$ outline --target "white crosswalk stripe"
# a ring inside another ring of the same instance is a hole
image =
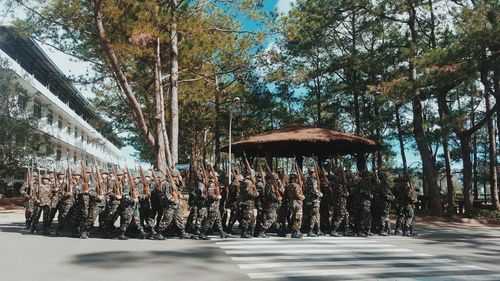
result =
[[[447,281],[500,280],[500,275],[478,266],[461,264],[452,259],[417,252],[410,249],[400,248],[385,242],[390,240],[382,240],[348,237],[335,238],[331,237],[318,237],[320,238],[293,240],[288,238],[215,240],[215,245],[225,252],[251,279],[287,279],[291,278],[312,280],[325,278],[329,280],[396,281],[419,281],[423,280],[436,281]]]

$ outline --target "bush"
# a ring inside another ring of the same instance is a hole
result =
[[[500,218],[500,211],[491,210],[481,209],[474,209],[464,214],[469,218]]]

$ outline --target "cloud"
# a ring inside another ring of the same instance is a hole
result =
[[[292,7],[292,4],[296,1],[294,0],[278,0],[275,7],[278,13],[283,14],[288,14]]]

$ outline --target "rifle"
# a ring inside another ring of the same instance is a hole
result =
[[[276,196],[279,198],[283,197],[282,196],[280,191],[279,190],[279,186],[275,183],[280,180],[276,178],[275,178],[273,173],[266,160],[266,166],[267,172],[270,176],[272,182],[273,188],[274,186]],[[261,170],[263,169],[260,166]],[[262,171],[261,172],[262,174]]]
[[[103,196],[104,195],[101,178],[101,175],[98,167],[96,167],[96,174],[97,176],[96,181],[98,188],[98,194],[99,196]]]
[[[178,200],[179,198],[177,190],[174,185],[174,182],[172,176],[171,170],[168,166],[167,168],[167,175],[166,175],[168,178],[172,192],[172,196],[173,196],[175,200]]]
[[[70,195],[72,192],[72,185],[71,183],[72,179],[71,166],[69,160],[68,161],[68,166],[66,176],[68,177],[67,182],[67,191]]]
[[[252,173],[252,169],[248,161],[245,151],[243,151],[244,158],[245,164],[245,165],[250,175],[250,178],[253,184],[253,186],[254,192],[258,192],[257,188],[256,187],[256,181],[254,175]]]
[[[148,184],[145,178],[144,172],[141,165],[139,163],[139,171],[143,184],[143,193],[146,197],[150,196],[149,183]]]
[[[262,179],[262,181],[265,187],[266,183],[265,176],[264,172],[262,168],[262,166],[260,162],[258,162],[259,169],[259,173]]]
[[[340,167],[341,169],[343,181],[343,190],[344,192],[348,197],[349,193],[347,187],[347,181],[345,171],[342,165]]]
[[[29,196],[32,196],[32,185],[33,179],[32,168],[30,167],[28,167],[27,176],[28,192]]]
[[[203,171],[203,182],[205,186],[204,193],[206,195],[208,195],[208,181],[207,183],[208,176],[206,170],[205,164],[204,163],[202,159],[201,164]]]
[[[114,183],[113,188],[113,192],[115,195],[117,199],[119,199],[121,198],[120,185],[119,180],[117,174],[116,168],[117,167],[113,166],[113,175],[115,180]]]
[[[321,184],[319,175],[319,171],[318,164],[315,160],[314,165],[314,169],[316,176],[316,178],[318,186],[319,191],[321,192]]]
[[[126,165],[125,169],[126,169],[127,178],[129,182],[129,185],[130,189],[129,194],[135,202],[136,199],[137,201],[137,195],[135,191],[135,184],[130,173],[130,171]]]
[[[41,175],[39,167],[37,165],[38,179],[38,186],[36,194],[37,199],[41,198],[39,197],[40,193],[40,187],[42,183],[41,179]]]
[[[232,170],[233,177],[235,180],[237,188],[238,193],[239,195],[240,189],[240,183],[239,181],[235,170]]]
[[[86,168],[85,161],[83,160],[81,160],[82,173],[83,179],[83,191],[84,193],[88,193],[89,191],[89,187],[88,180],[86,172]]]
[[[220,197],[220,192],[219,183],[215,173],[215,171],[212,165],[210,165],[212,175],[214,179],[215,189],[215,193],[217,197]]]

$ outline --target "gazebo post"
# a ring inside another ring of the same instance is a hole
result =
[[[359,172],[366,170],[366,157],[364,153],[364,151],[360,150],[357,155],[357,168]]]

